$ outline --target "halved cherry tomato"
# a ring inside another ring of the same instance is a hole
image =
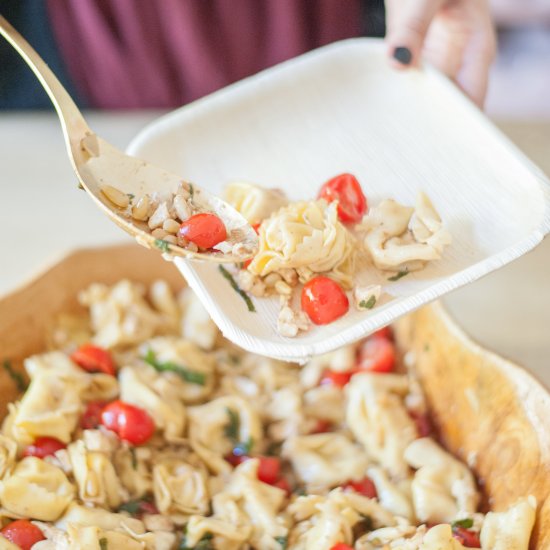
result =
[[[324,199],[329,203],[338,199],[338,216],[341,221],[345,223],[355,223],[359,222],[367,211],[367,200],[356,177],[349,173],[345,173],[334,177],[325,183],[321,188],[317,197]]]
[[[1,529],[0,533],[3,537],[21,548],[21,550],[31,550],[32,546],[38,542],[44,540],[46,538],[38,527],[29,521],[27,520],[15,520],[10,523]]]
[[[84,344],[77,349],[71,356],[71,359],[86,371],[91,373],[100,372],[114,376],[116,372],[114,361],[110,352],[100,347],[90,344]]]
[[[312,429],[310,433],[313,434],[325,433],[331,431],[332,424],[329,420],[325,419],[318,419],[313,429]]]
[[[31,444],[25,447],[23,451],[23,456],[27,457],[31,456],[39,458],[45,458],[43,457],[54,455],[55,452],[66,447],[64,443],[55,438],[49,437],[39,437]]]
[[[259,234],[259,229],[261,225],[261,222],[256,222],[258,223],[252,224],[252,227],[257,234]]]
[[[151,438],[155,431],[155,425],[150,415],[145,410],[125,402],[118,400],[110,403],[104,408],[101,414],[101,422],[106,428],[115,432],[121,439],[129,442],[135,445],[139,445],[144,443]]]
[[[353,547],[350,546],[344,543],[341,543],[341,542],[332,546],[330,550],[353,550]]]
[[[359,370],[364,370],[372,372],[385,373],[392,372],[395,366],[396,356],[395,347],[393,343],[385,338],[377,337],[370,337],[364,341],[359,350],[358,365]]]
[[[88,403],[80,421],[80,425],[82,429],[94,429],[98,427],[101,423],[101,414],[107,403],[102,401],[92,401]]]
[[[235,467],[239,465],[252,457],[250,457],[246,455],[237,455],[232,452],[223,457],[228,462],[234,467]]]
[[[378,337],[393,341],[393,330],[390,326],[386,326],[374,332],[370,337]]]
[[[432,431],[432,427],[431,422],[429,416],[425,413],[418,413],[414,411],[409,411],[409,415],[414,421],[416,425],[417,431],[419,437],[426,437],[430,435]]]
[[[194,215],[181,223],[178,233],[178,237],[182,238],[197,245],[200,249],[209,249],[228,238],[225,226],[222,220],[214,214],[208,213],[200,213]]]
[[[272,485],[279,488],[280,489],[284,490],[289,497],[292,492],[290,484],[286,478],[282,477],[279,479],[274,483]]]
[[[319,385],[333,385],[341,388],[348,384],[352,376],[356,371],[339,372],[327,369],[322,373]]]
[[[458,540],[461,544],[467,548],[481,548],[480,540],[478,533],[475,532],[462,527],[457,526],[453,528],[453,537]]]
[[[347,297],[340,285],[330,278],[323,276],[319,276],[310,280],[304,285],[301,296],[301,307],[315,324],[320,325],[331,323],[345,314],[349,308],[349,302]]]
[[[268,484],[275,484],[278,479],[280,474],[281,462],[278,457],[265,456],[259,457],[258,478],[261,481]]]
[[[377,491],[375,486],[373,482],[369,477],[365,476],[363,479],[356,481],[350,481],[341,486],[345,490],[350,489],[360,494],[369,498],[377,498]]]
[[[155,503],[149,501],[143,500],[142,499],[139,506],[139,510],[141,514],[158,514],[160,513],[157,507],[156,507]]]

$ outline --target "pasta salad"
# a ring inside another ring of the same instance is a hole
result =
[[[400,362],[389,327],[359,343],[311,360],[304,368],[246,353],[224,340],[197,299],[187,290],[176,296],[162,280],[147,289],[125,280],[111,286],[96,283],[81,292],[80,301],[89,310],[86,318],[62,317],[51,336],[51,350],[25,359],[25,369],[31,381],[19,400],[11,405],[0,434],[0,549],[67,550],[149,549],[154,550],[461,550],[468,547],[489,550],[527,550],[537,504],[532,496],[521,499],[507,511],[478,513],[479,493],[469,468],[442,448],[432,436],[429,417],[419,384]],[[414,367],[414,358],[406,354],[404,362]]]
[[[250,183],[236,182],[226,186],[225,199],[250,222],[259,234],[259,250],[252,260],[240,264],[236,277],[239,289],[256,297],[279,295],[281,306],[278,321],[279,334],[292,338],[311,326],[332,323],[347,313],[350,306],[348,292],[356,309],[366,312],[382,302],[385,285],[380,282],[380,274],[385,273],[383,280],[396,281],[410,273],[424,268],[428,262],[441,258],[444,249],[451,241],[449,233],[444,229],[441,219],[428,197],[420,192],[414,207],[407,207],[391,199],[385,199],[371,209],[358,181],[352,174],[341,174],[329,180],[321,187],[315,200],[291,202],[279,191],[263,188]],[[378,273],[376,277],[358,277],[365,267]]]

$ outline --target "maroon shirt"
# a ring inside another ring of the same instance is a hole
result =
[[[330,42],[360,35],[360,0],[48,0],[48,10],[58,46],[75,84],[90,106],[101,108],[163,108],[181,105],[260,70]]]

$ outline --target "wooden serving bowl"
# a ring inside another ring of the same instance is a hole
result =
[[[485,509],[504,510],[524,495],[535,495],[538,502],[537,518],[530,544],[531,549],[550,549],[550,395],[544,387],[522,368],[482,348],[470,340],[456,325],[438,303],[424,308],[399,321],[396,327],[396,339],[400,348],[414,352],[417,372],[426,393],[434,424],[442,442],[450,451],[468,463],[475,473],[484,497]],[[33,281],[0,300],[0,361],[9,359],[14,369],[23,373],[22,362],[26,356],[44,350],[47,335],[57,316],[62,312],[75,313],[80,310],[76,297],[78,292],[93,282],[114,283],[124,277],[147,285],[161,277],[176,289],[184,285],[179,272],[156,253],[133,244],[99,249],[84,249],[70,254]],[[16,384],[5,369],[0,369],[0,416],[5,414],[7,403],[16,399],[18,394]]]

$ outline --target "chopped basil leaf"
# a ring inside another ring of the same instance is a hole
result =
[[[372,309],[376,303],[376,298],[373,294],[367,301],[363,300],[359,302],[359,307],[361,308],[368,309]]]
[[[134,447],[130,447],[131,461],[132,468],[135,470],[137,470],[138,464],[137,460],[136,451]]]
[[[24,378],[22,374],[14,370],[12,366],[10,361],[4,360],[3,364],[3,368],[14,382],[19,392],[23,392],[27,389],[27,385]]]
[[[288,537],[286,536],[278,536],[280,537],[275,537],[275,539],[280,545],[282,549],[282,550],[286,550],[288,545]]]
[[[403,277],[409,274],[409,272],[408,270],[399,271],[399,272],[393,276],[388,278],[389,281],[393,281],[393,282],[397,281]]]
[[[252,450],[254,443],[253,438],[249,437],[249,439],[245,442],[240,442],[235,445],[233,449],[233,454],[237,456],[245,456],[250,454]]]
[[[154,244],[154,246],[160,250],[165,253],[169,252],[169,244],[167,241],[160,239],[155,239]]]
[[[206,533],[194,547],[187,546],[186,537],[183,538],[178,549],[179,550],[215,550],[212,542],[213,536],[211,533]]]
[[[231,409],[226,407],[226,412],[228,416],[228,424],[224,427],[224,432],[227,438],[229,438],[232,442],[236,444],[238,443],[240,427],[240,419],[238,413]]]
[[[131,193],[127,193],[127,195],[129,199],[130,203],[132,202],[135,197],[135,195]]]
[[[206,379],[206,375],[203,373],[189,369],[183,366],[170,362],[159,362],[153,350],[149,348],[144,358],[145,361],[159,372],[173,372],[187,382],[199,385],[205,385]]]
[[[231,274],[221,265],[217,267],[225,279],[229,282],[230,286],[242,297],[246,304],[249,311],[252,312],[256,312],[255,306],[249,296],[242,290],[241,290]]]
[[[121,511],[125,511],[129,513],[130,515],[135,516],[140,510],[141,505],[141,501],[139,500],[132,500],[122,504],[118,509],[119,513]]]
[[[189,183],[189,189],[190,199],[192,200],[194,198],[194,194],[195,190],[194,189],[194,185],[191,183]]]
[[[454,521],[451,525],[453,529],[459,527],[467,529],[469,529],[474,526],[473,525],[474,523],[472,518],[465,518],[465,519]]]
[[[108,550],[108,542],[107,538],[102,538],[100,539],[99,540],[99,545],[101,550]]]

